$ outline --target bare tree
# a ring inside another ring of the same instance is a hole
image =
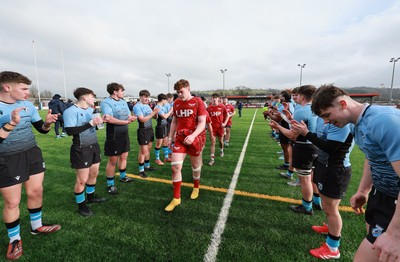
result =
[[[32,85],[30,89],[30,97],[35,98],[39,97],[38,96],[38,89],[36,88],[37,87]]]
[[[40,93],[41,98],[51,98],[53,97],[53,93],[52,92],[48,90],[45,90]]]

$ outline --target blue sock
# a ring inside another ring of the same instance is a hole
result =
[[[339,249],[340,243],[340,237],[336,237],[329,234],[328,235],[326,239],[326,242],[328,246],[329,246],[332,251],[337,251],[338,247]]]
[[[93,194],[95,191],[95,185],[90,185],[86,184],[86,194]]]
[[[150,160],[145,160],[144,165],[145,168],[149,168],[150,166]]]
[[[84,202],[85,200],[85,196],[84,192],[86,191],[83,191],[79,193],[75,193],[76,203],[79,204]]]
[[[155,151],[155,156],[156,160],[160,160],[160,148],[157,148],[156,146]]]
[[[119,169],[120,177],[122,179],[126,177],[126,169]]]
[[[305,208],[307,211],[311,211],[312,209],[312,201],[309,202],[304,200],[303,198],[302,200],[302,204]]]
[[[8,237],[10,238],[10,243],[11,243],[16,240],[20,240],[21,239],[20,234],[20,222],[19,217],[17,220],[11,223],[5,223],[7,230]]]
[[[313,197],[313,203],[316,205],[321,205],[321,199],[319,195],[320,194],[315,194],[314,192]]]
[[[110,177],[107,176],[107,187],[115,186],[114,185],[114,176]]]
[[[169,148],[167,146],[163,146],[162,151],[163,149],[164,156],[167,160],[169,157]]]
[[[144,163],[139,163],[139,172],[144,172]]]
[[[34,231],[35,230],[38,228],[42,226],[42,207],[38,208],[32,209],[28,209],[30,215],[30,219],[31,227]]]

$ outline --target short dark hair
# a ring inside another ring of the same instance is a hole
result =
[[[281,95],[284,99],[285,102],[290,102],[291,98],[291,94],[289,90],[284,90],[280,93]]]
[[[139,96],[150,96],[150,92],[147,90],[142,90],[139,92]]]
[[[107,92],[111,95],[115,92],[113,91],[117,91],[121,89],[124,91],[125,89],[123,86],[123,85],[116,83],[113,82],[113,83],[108,84],[107,87]]]
[[[320,115],[322,110],[324,110],[332,106],[334,107],[333,102],[337,97],[344,96],[349,96],[349,94],[345,91],[331,84],[328,85],[323,85],[317,89],[313,96],[313,101],[311,107],[312,111],[317,115]]]
[[[299,87],[298,92],[299,95],[303,95],[307,101],[310,101],[312,99],[314,92],[315,94],[316,88],[316,87],[312,85],[304,85]]]
[[[214,97],[218,97],[219,99],[220,95],[217,93],[213,93],[212,95],[213,99]]]
[[[167,99],[167,97],[164,93],[160,93],[157,98],[158,98],[158,102],[162,102],[160,101],[165,100]]]
[[[79,100],[82,96],[86,95],[91,94],[94,96],[96,96],[92,90],[84,87],[79,87],[75,89],[73,93],[74,97]]]
[[[175,91],[179,91],[181,88],[190,86],[189,81],[184,79],[181,79],[174,84],[174,89]]]
[[[4,71],[0,73],[0,88],[3,89],[3,85],[9,83],[23,83],[29,85],[32,83],[30,79],[27,77],[19,73],[10,71]]]

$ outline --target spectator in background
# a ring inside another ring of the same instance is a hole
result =
[[[74,104],[73,103],[71,99],[68,99],[66,103],[65,104],[65,109],[69,108],[70,107]]]
[[[60,100],[61,96],[59,94],[55,94],[48,104],[49,109],[51,109],[51,113],[54,114],[58,115],[57,121],[55,123],[55,130],[56,138],[59,138],[67,136],[66,135],[63,120],[63,116],[62,116],[65,109],[65,107],[64,103]],[[60,126],[62,128],[62,132],[60,136],[59,131]]]
[[[238,114],[240,118],[242,116],[242,112],[243,104],[241,101],[237,101],[237,104]]]

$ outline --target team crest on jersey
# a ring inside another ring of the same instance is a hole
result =
[[[179,147],[174,146],[174,149],[179,150],[181,148]]]
[[[196,105],[196,103],[193,104],[189,103],[187,104],[191,107],[195,107]]]

